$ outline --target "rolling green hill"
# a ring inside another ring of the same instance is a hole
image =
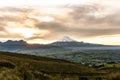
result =
[[[0,52],[0,80],[89,80],[93,80],[93,78],[98,78],[100,80],[100,79],[105,77],[104,73],[93,68],[87,67],[77,63],[73,63],[68,61],[56,59],[49,58],[37,56],[21,54],[5,52]]]

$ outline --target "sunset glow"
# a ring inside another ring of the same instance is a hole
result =
[[[92,43],[107,44],[116,45],[120,45],[120,22],[119,24],[120,18],[120,4],[119,6],[120,1],[118,0],[62,0],[64,1],[56,0],[36,0],[38,1],[30,0],[2,0],[0,4],[0,42],[11,39],[14,40],[21,40],[21,39],[26,41],[29,43],[43,43],[47,44],[60,39],[65,36],[69,36],[78,41],[83,41]]]
[[[24,28],[12,28],[14,29],[10,29],[8,30],[12,32],[10,33],[16,33],[22,35],[26,38],[32,37],[33,34],[37,32],[36,30]]]

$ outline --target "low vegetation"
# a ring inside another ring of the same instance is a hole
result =
[[[115,74],[111,72],[112,73],[108,75],[106,72],[108,71],[106,70],[97,70],[94,68],[88,67],[77,63],[73,63],[68,61],[58,59],[54,59],[43,57],[31,55],[20,54],[14,53],[4,52],[0,52],[0,80],[120,80],[120,76],[119,72]]]

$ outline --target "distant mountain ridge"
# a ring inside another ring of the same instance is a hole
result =
[[[22,40],[15,41],[9,40],[5,42],[0,42],[0,51],[5,52],[10,52],[26,54],[40,56],[50,57],[58,59],[68,60],[74,62],[81,62],[83,60],[84,62],[87,60],[85,59],[87,55],[90,56],[92,55],[89,55],[89,51],[103,51],[107,50],[105,51],[114,50],[120,50],[120,46],[114,46],[106,45],[98,44],[86,43],[81,41],[81,42],[75,40],[69,37],[65,37],[61,39],[50,44],[28,44],[26,41]],[[85,53],[87,52],[88,54]],[[99,54],[101,54],[100,52]],[[91,60],[93,60],[92,58]]]
[[[95,49],[99,48],[100,49],[105,49],[101,47],[109,47],[107,48],[108,50],[110,46],[111,48],[111,46],[99,44],[85,43],[81,41],[81,42],[75,40],[69,37],[63,37],[63,38],[57,41],[50,44],[28,44],[26,41],[22,40],[15,41],[9,40],[5,42],[0,42],[0,51],[16,52],[26,53],[28,52],[32,54],[33,54],[37,53],[35,54],[43,53],[41,54],[45,53],[43,54],[49,53],[47,54],[52,53],[52,54],[55,53],[60,52],[64,50],[68,50],[67,51],[71,50],[75,50],[78,49],[76,50],[87,49]]]
[[[68,47],[84,47],[97,46],[105,46],[101,44],[95,44],[89,43],[85,43],[82,41],[80,42],[73,39],[69,37],[66,36],[61,39],[57,41],[52,43],[51,45],[57,46]]]
[[[26,42],[22,40],[16,41],[9,40],[5,42],[1,42],[0,45],[0,50],[1,50],[5,51],[4,50],[6,51],[9,50],[7,51],[12,50],[19,49],[23,49],[27,46],[27,42]]]
[[[60,46],[64,45],[75,46],[84,46],[82,47],[87,46],[94,46],[92,45],[97,46],[105,46],[101,44],[84,43],[83,41],[80,42],[75,40],[71,38],[66,36],[67,37],[64,37],[61,39],[49,44],[28,44],[26,41],[22,40],[18,40],[12,41],[14,40],[9,40],[5,42],[0,42],[0,47],[9,47],[10,45],[11,49],[13,47],[22,47],[26,46],[27,47],[31,46],[35,47],[46,46]]]

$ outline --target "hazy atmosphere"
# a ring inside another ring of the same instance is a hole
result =
[[[9,0],[4,0],[0,2],[0,41],[3,42],[7,40],[21,40],[21,39],[26,41],[29,43],[49,43],[60,39],[65,36],[68,36],[75,40],[88,42],[93,43],[105,44],[116,45],[120,45],[120,4],[119,6],[120,0],[62,0],[64,1],[58,0]]]
[[[1,0],[0,3],[0,80],[120,80],[120,0]]]

